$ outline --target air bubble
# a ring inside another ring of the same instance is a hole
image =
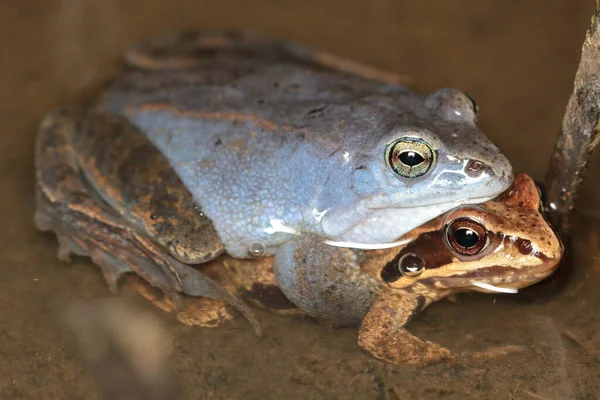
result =
[[[251,257],[257,258],[262,256],[265,252],[266,248],[265,248],[264,244],[263,244],[259,242],[254,242],[248,246],[248,255]]]

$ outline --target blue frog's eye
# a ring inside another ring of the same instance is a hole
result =
[[[385,157],[386,157],[386,164],[398,175],[405,178],[416,178],[425,174],[430,171],[435,162],[435,153],[429,144],[420,139],[408,137],[404,137],[395,140],[387,145]]]

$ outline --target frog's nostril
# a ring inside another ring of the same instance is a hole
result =
[[[477,160],[472,160],[470,161],[469,161],[465,168],[465,171],[468,176],[473,177],[477,177],[481,175],[484,171],[486,169],[487,169],[485,164]]]

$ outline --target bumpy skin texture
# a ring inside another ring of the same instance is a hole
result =
[[[73,112],[74,129],[70,130],[67,139],[73,155],[83,174],[98,195],[135,228],[146,233],[162,246],[166,248],[173,257],[186,264],[197,264],[214,258],[223,252],[224,248],[211,222],[194,202],[190,194],[184,187],[166,159],[137,129],[122,118],[95,114],[91,112]]]
[[[293,238],[292,234],[277,229],[278,225],[336,240],[369,243],[391,242],[411,229],[460,204],[481,202],[497,195],[509,186],[513,176],[508,161],[477,127],[474,106],[469,98],[457,90],[443,89],[427,97],[417,95],[365,69],[355,68],[291,44],[232,36],[206,38],[199,32],[153,40],[138,46],[129,53],[129,61],[145,70],[130,72],[112,86],[98,102],[98,110],[128,117],[167,158],[195,200],[213,223],[228,253],[236,257],[247,257],[250,244],[258,242],[266,246],[265,255],[275,254],[277,247]],[[430,144],[436,154],[436,162],[429,172],[418,178],[402,178],[385,163],[386,145],[401,137],[419,138]]]
[[[532,178],[522,174],[517,176],[512,187],[498,198],[479,205],[459,207],[408,233],[404,245],[391,249],[360,252],[353,250],[328,246],[313,235],[282,247],[285,251],[276,256],[274,280],[266,281],[267,272],[254,274],[262,277],[261,285],[254,287],[253,298],[260,297],[259,289],[269,288],[271,296],[276,285],[303,312],[319,320],[343,325],[360,324],[359,345],[378,358],[393,363],[420,363],[444,361],[452,357],[451,352],[437,344],[419,339],[404,328],[407,321],[430,304],[451,294],[466,291],[495,292],[484,285],[493,285],[497,288],[522,288],[544,279],[555,270],[563,253],[563,246],[540,212],[540,197]],[[457,223],[468,227],[473,221],[485,228],[480,232],[483,246],[476,254],[466,255],[458,252],[451,246],[451,228]],[[218,269],[213,264],[204,271],[221,283],[238,279],[241,275],[234,273],[242,269],[240,263],[237,269]],[[422,260],[423,270],[414,276],[403,274],[400,269],[401,261],[407,254]],[[256,268],[262,271],[269,270],[264,261]],[[242,287],[253,287],[247,281]],[[244,268],[251,269],[249,262]]]
[[[71,254],[88,256],[100,266],[110,289],[116,292],[119,280],[124,274],[133,273],[152,286],[159,289],[173,309],[182,306],[181,295],[199,296],[232,304],[246,315],[258,333],[262,332],[252,313],[244,303],[210,279],[191,267],[178,261],[210,257],[223,249],[208,221],[200,215],[170,168],[162,155],[155,150],[141,134],[122,117],[105,115],[74,108],[52,112],[42,121],[36,144],[36,195],[37,205],[35,221],[39,230],[56,232],[59,242],[59,259],[67,261]],[[134,155],[136,149],[143,149],[146,169],[132,169],[119,163],[110,173],[106,168],[115,166],[114,160],[104,151],[110,151],[110,145],[95,153],[97,157],[81,158],[87,147],[96,145],[114,134],[121,134],[114,140],[132,143],[122,160]],[[201,242],[212,244],[196,253],[182,252],[179,245],[171,241],[172,236],[182,232]],[[163,210],[160,206],[171,202],[158,200],[166,200],[176,195],[181,204],[189,203],[190,207],[178,216],[189,217],[187,221],[172,219],[166,223],[161,219],[173,209]],[[146,190],[155,182],[145,174],[151,173],[160,176],[170,185],[155,191]],[[103,182],[102,178],[118,173],[123,190],[114,191],[112,186]],[[109,202],[102,199],[108,195]]]
[[[299,308],[318,320],[325,321],[342,326],[358,325],[371,306],[380,286],[380,282],[362,271],[359,264],[360,255],[352,249],[336,248],[323,244],[319,238],[313,235],[303,235],[300,239],[284,244],[274,259],[274,267],[275,278],[289,300]]]

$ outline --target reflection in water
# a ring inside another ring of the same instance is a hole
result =
[[[80,352],[90,371],[96,379],[106,398],[110,400],[159,400],[176,399],[178,392],[173,375],[168,366],[168,359],[171,353],[170,338],[155,315],[117,298],[99,300],[86,304],[81,303],[70,305],[67,314],[67,323],[76,334]]]

